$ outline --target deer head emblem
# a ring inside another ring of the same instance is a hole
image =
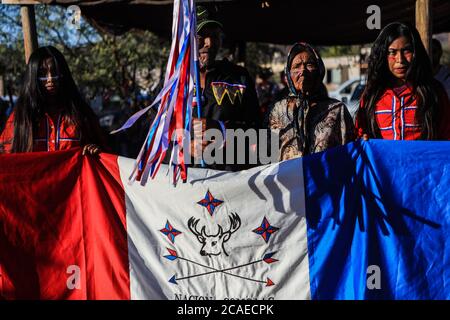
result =
[[[215,256],[219,255],[223,252],[227,257],[228,255],[225,249],[224,245],[230,238],[232,234],[238,230],[241,225],[241,221],[239,216],[235,213],[231,213],[229,216],[230,223],[229,230],[224,232],[222,227],[220,224],[217,234],[210,235],[206,233],[204,225],[201,229],[200,232],[197,230],[197,226],[200,220],[192,217],[188,220],[188,226],[191,232],[195,235],[197,239],[202,245],[199,253],[203,256]]]

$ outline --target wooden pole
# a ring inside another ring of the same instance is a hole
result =
[[[429,56],[431,57],[432,51],[431,53],[432,27],[432,0],[416,0],[415,17],[416,23],[416,27],[421,37],[422,41]]]
[[[20,8],[21,15],[23,34],[24,39],[25,59],[26,63],[28,63],[29,58],[33,51],[38,48],[37,34],[36,27],[34,5],[21,5],[21,10]]]
[[[0,73],[0,98],[4,96],[5,96],[4,89],[4,82],[3,77]]]

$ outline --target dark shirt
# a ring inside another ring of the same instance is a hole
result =
[[[201,114],[200,117],[211,121],[207,121],[207,127],[221,129],[219,121],[224,125],[225,129],[241,129],[246,130],[252,128],[256,129],[260,128],[260,122],[258,114],[259,108],[257,96],[254,82],[245,68],[235,65],[225,59],[216,62],[215,66],[207,71],[205,82],[205,88],[202,88]],[[251,167],[251,165],[240,165],[236,164],[215,164],[203,166],[207,168],[219,170],[235,171],[245,169]],[[193,113],[193,117],[197,117],[197,107],[194,107]],[[201,167],[198,164],[193,167]],[[246,151],[248,155],[248,145]],[[236,148],[235,150],[235,159],[236,157]],[[223,158],[226,159],[226,154]]]
[[[201,118],[222,121],[227,129],[241,128],[243,129],[259,127],[258,112],[258,101],[254,82],[245,68],[235,65],[225,59],[217,62],[213,68],[207,71],[205,82],[205,88],[202,88],[201,114]],[[197,117],[197,108],[195,107],[193,111],[193,116]]]

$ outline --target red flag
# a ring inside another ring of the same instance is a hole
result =
[[[89,156],[82,156],[79,149],[50,153],[32,153],[16,155],[0,155],[0,298],[11,299],[130,299],[128,253],[126,232],[125,197],[117,165],[117,156],[102,154],[99,162]],[[27,166],[32,158],[33,166]]]

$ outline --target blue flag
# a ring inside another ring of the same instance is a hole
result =
[[[371,140],[367,142],[361,141],[304,158],[303,163],[305,190],[311,297],[315,299],[450,299],[449,223],[450,219],[450,142],[431,142]]]

